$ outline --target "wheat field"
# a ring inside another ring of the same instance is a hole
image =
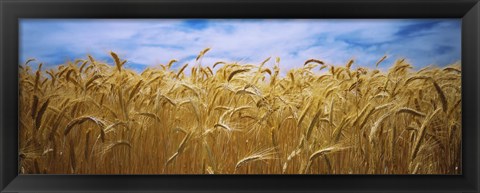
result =
[[[112,51],[113,64],[95,60],[90,56],[49,69],[42,69],[42,64],[34,67],[32,58],[19,66],[19,174],[26,174],[461,174],[462,123],[461,118],[461,67],[459,63],[443,67],[427,67],[417,70],[405,60],[399,60],[392,64],[385,64],[382,57],[373,68],[357,67],[352,59],[344,65],[330,65],[316,59],[308,59],[302,67],[290,70],[282,76],[279,58],[269,58],[259,64],[244,64],[219,61],[213,65],[201,63],[206,48],[196,59],[196,64],[177,64],[176,60],[138,72],[123,67],[126,62]],[[378,70],[380,66],[388,66],[389,70]],[[274,67],[268,68],[266,63],[273,63]]]

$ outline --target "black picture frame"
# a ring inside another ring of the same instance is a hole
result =
[[[0,60],[0,191],[5,192],[479,192],[479,144],[480,134],[479,130],[480,64],[480,4],[477,0],[298,0],[140,0],[0,0]],[[20,18],[462,18],[462,104],[463,144],[462,148],[463,174],[459,175],[18,175],[18,82],[18,31]]]

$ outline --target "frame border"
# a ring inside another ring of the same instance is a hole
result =
[[[479,141],[480,109],[479,104],[480,86],[480,0],[318,0],[171,0],[44,0],[0,0],[0,150],[0,192],[208,192],[365,192],[479,192],[480,154]],[[463,166],[462,175],[210,175],[25,175],[18,175],[18,130],[18,22],[19,18],[462,18],[462,120],[463,124],[462,141]]]

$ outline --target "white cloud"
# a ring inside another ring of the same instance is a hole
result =
[[[434,25],[421,25],[426,20],[208,20],[206,24],[199,21],[200,26],[190,26],[182,20],[25,20],[21,22],[21,60],[32,57],[49,62],[57,61],[72,57],[85,57],[85,54],[108,57],[108,52],[113,50],[133,64],[154,65],[167,62],[172,59],[177,59],[181,62],[192,62],[192,58],[207,47],[213,48],[202,62],[212,64],[215,60],[238,61],[249,63],[259,63],[268,57],[280,57],[282,69],[302,66],[304,61],[310,58],[317,58],[333,64],[342,65],[352,58],[356,59],[356,64],[372,66],[384,53],[396,57],[407,57],[414,65],[421,66],[433,63],[444,65],[460,59],[460,29],[458,20],[436,20]],[[398,33],[405,29],[410,30],[407,34]],[[414,25],[419,25],[415,28],[409,29]]]

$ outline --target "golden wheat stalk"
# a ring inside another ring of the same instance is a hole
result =
[[[274,148],[267,148],[253,153],[239,160],[235,166],[235,170],[236,170],[241,167],[241,166],[251,162],[258,161],[266,160],[270,159],[274,159],[273,155],[275,154],[274,152]]]
[[[413,160],[415,159],[420,148],[420,146],[424,138],[426,131],[428,125],[434,116],[438,113],[440,109],[436,109],[436,110],[426,117],[423,122],[420,128],[419,127],[419,132],[414,143],[413,144],[413,148],[411,154],[411,160]]]
[[[64,134],[65,136],[69,134],[70,132],[74,127],[74,126],[79,125],[87,121],[93,122],[94,123],[98,126],[101,136],[102,141],[105,141],[105,130],[104,132],[105,125],[104,121],[103,121],[98,118],[91,116],[84,116],[76,118],[68,123],[64,130]]]
[[[207,53],[210,49],[211,48],[207,48],[203,50],[202,50],[197,57],[196,60],[197,61]]]

